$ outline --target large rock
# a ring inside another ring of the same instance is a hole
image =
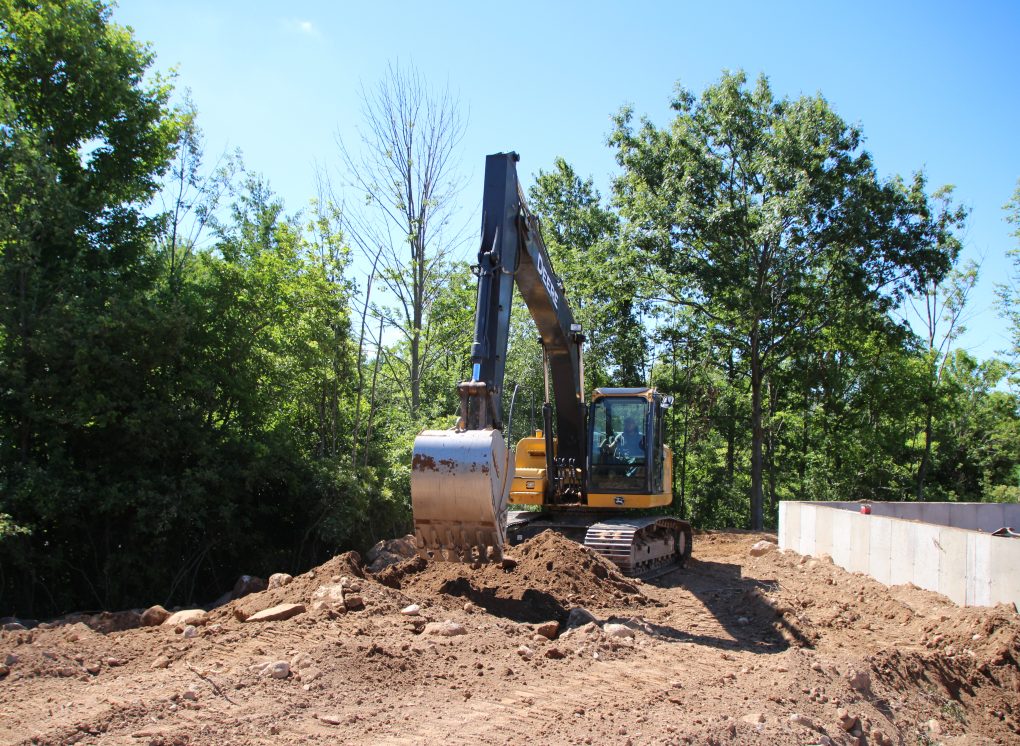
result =
[[[174,613],[167,617],[162,624],[165,626],[189,625],[201,625],[206,623],[208,617],[206,612],[202,609],[190,609],[186,610],[181,610]]]
[[[634,630],[627,626],[622,624],[606,624],[603,628],[604,633],[609,637],[616,638],[634,638],[635,634]]]
[[[555,639],[559,630],[559,623],[556,621],[550,621],[538,625],[535,630],[537,634],[542,636],[550,640]]]
[[[231,597],[235,600],[243,597],[249,594],[263,591],[267,589],[267,583],[264,579],[254,576],[246,575],[242,575],[237,580],[231,592]]]
[[[582,626],[591,622],[597,622],[596,617],[586,609],[582,607],[575,607],[569,611],[566,627],[569,629]]]
[[[457,636],[466,634],[466,628],[462,625],[450,620],[440,622],[431,622],[425,625],[424,633],[430,635],[435,635],[447,637]]]
[[[371,572],[379,572],[389,566],[415,556],[417,552],[415,537],[409,534],[401,538],[380,541],[367,552],[366,559],[369,563],[368,568]]]
[[[751,556],[758,557],[769,553],[777,549],[777,545],[771,541],[761,540],[752,545],[750,552]]]
[[[144,626],[158,626],[168,619],[172,615],[165,608],[157,604],[146,609],[141,615],[141,624]]]
[[[269,576],[267,588],[271,590],[287,585],[293,581],[293,576],[286,573],[275,573]]]
[[[290,664],[286,661],[277,661],[264,664],[259,671],[260,675],[270,677],[276,679],[284,679],[290,676],[291,671]]]
[[[274,606],[256,613],[250,616],[245,620],[248,622],[257,622],[280,621],[288,619],[305,612],[306,609],[304,604],[296,603],[287,603]]]

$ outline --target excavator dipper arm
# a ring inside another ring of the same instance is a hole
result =
[[[515,282],[536,324],[545,353],[555,398],[557,429],[557,459],[583,465],[585,457],[586,410],[583,399],[580,347],[583,339],[541,238],[537,219],[528,211],[516,172],[516,153],[500,153],[486,157],[481,242],[475,269],[478,279],[474,338],[471,350],[472,378],[458,385],[462,411],[457,427],[448,431],[424,431],[415,439],[411,480],[411,493],[418,549],[440,558],[470,560],[500,555],[505,540],[507,503],[514,465],[503,435],[502,396],[513,290]],[[553,473],[553,454],[547,449],[549,473]],[[552,419],[546,403],[546,420]]]

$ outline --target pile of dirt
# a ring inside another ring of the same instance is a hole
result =
[[[645,606],[654,603],[633,581],[622,576],[615,565],[591,550],[552,531],[546,531],[507,551],[507,560],[500,564],[492,563],[480,566],[415,558],[390,567],[375,576],[379,582],[399,590],[409,597],[435,600],[449,607],[460,606],[469,601],[492,614],[523,622],[564,621],[571,608],[578,606],[607,607]]]
[[[83,615],[26,629],[0,629],[0,744],[54,744],[339,743],[486,743],[494,741],[541,743],[820,744],[851,745],[1017,743],[1020,727],[1020,619],[1012,607],[960,608],[944,597],[909,586],[888,587],[825,561],[779,550],[768,535],[733,531],[699,534],[689,566],[646,583],[629,582],[601,558],[556,534],[544,534],[511,550],[508,566],[470,567],[415,558],[372,575],[352,552],[295,577],[273,574],[262,589],[186,622],[121,630],[120,614]],[[550,624],[574,606],[585,606],[592,615],[569,627]],[[261,620],[245,620],[247,613],[266,610]]]

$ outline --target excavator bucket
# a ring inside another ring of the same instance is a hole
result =
[[[425,430],[415,437],[410,487],[416,540],[419,554],[441,560],[471,562],[501,559],[506,536],[507,505],[514,465],[501,432],[493,429],[480,430]]]

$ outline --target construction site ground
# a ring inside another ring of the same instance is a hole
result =
[[[943,744],[1020,743],[1020,623],[1014,608],[960,608],[940,596],[911,587],[888,588],[830,563],[758,544],[774,536],[743,532],[698,533],[690,566],[642,584],[621,578],[605,560],[556,535],[545,533],[509,551],[517,566],[476,567],[411,559],[374,575],[364,573],[356,555],[341,555],[279,587],[245,596],[188,622],[115,630],[137,623],[138,614],[81,615],[31,629],[0,632],[0,744],[451,744],[466,743],[703,744]],[[273,621],[242,621],[254,613],[285,604],[278,616],[295,615]],[[559,621],[558,635],[542,624]]]

